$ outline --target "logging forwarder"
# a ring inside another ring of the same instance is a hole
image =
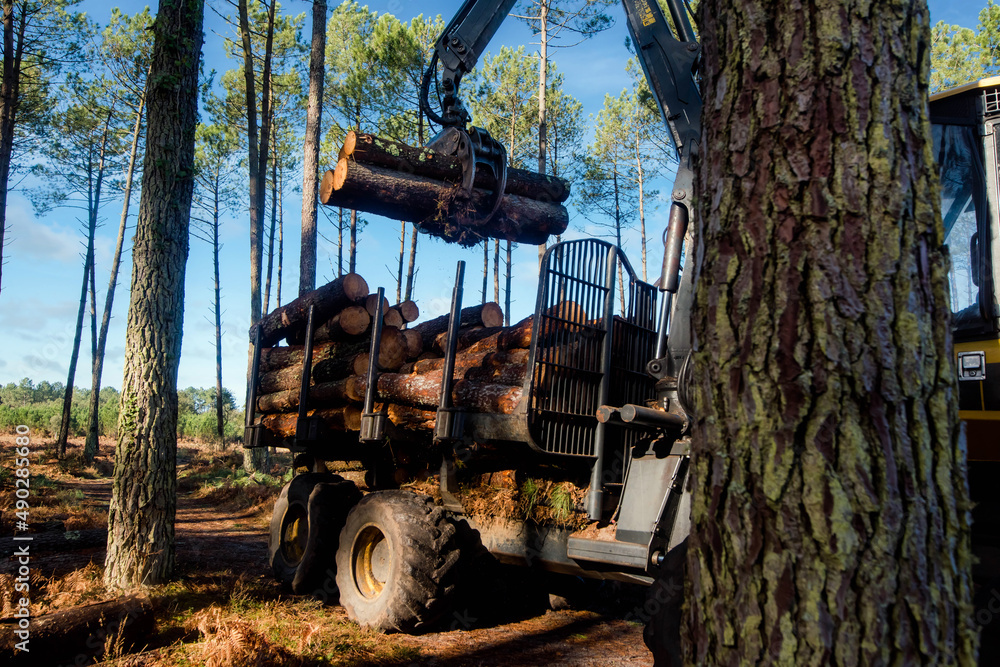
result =
[[[299,472],[281,492],[271,523],[270,558],[276,576],[296,592],[329,591],[333,575],[347,614],[361,625],[409,632],[439,621],[457,590],[478,578],[467,562],[484,547],[499,561],[570,575],[652,584],[649,604],[637,617],[646,623],[646,641],[658,659],[674,655],[681,565],[690,523],[688,497],[692,272],[681,270],[691,214],[694,154],[698,146],[701,100],[697,85],[700,48],[682,0],[666,0],[670,24],[656,1],[622,0],[632,40],[679,156],[658,287],[639,281],[620,249],[594,238],[555,244],[544,253],[534,315],[515,327],[472,335],[465,327],[460,264],[441,358],[414,362],[410,377],[384,362],[382,313],[374,311],[363,382],[343,379],[320,385],[311,373],[345,365],[336,350],[358,354],[357,343],[314,342],[315,329],[338,313],[317,303],[350,305],[344,283],[325,286],[325,298],[297,302],[308,318],[299,349],[271,348],[279,337],[257,329],[247,413],[246,446],[289,446]],[[985,437],[989,424],[1000,420],[998,301],[997,153],[991,126],[1000,119],[1000,77],[941,94],[931,104],[939,165],[955,184],[942,195],[948,237],[971,286],[955,306],[963,414],[969,425],[970,453],[1000,459],[995,441]],[[472,128],[459,92],[462,84],[516,0],[467,0],[440,36],[422,84],[422,110],[443,129],[425,150],[379,145],[377,137],[352,137],[368,144],[368,155],[392,155],[430,166],[465,195],[465,207],[423,228],[461,243],[491,235],[540,244],[560,226],[535,225],[527,238],[507,219],[504,207],[521,175],[507,171],[504,147],[480,128]],[[346,144],[336,171],[326,174],[320,201],[405,217],[413,200],[392,200],[394,188],[378,188],[381,164],[367,168]],[[261,364],[279,358],[297,358],[301,375],[293,432],[273,430],[257,414]],[[517,378],[503,401],[469,389],[484,374]],[[334,462],[355,461],[366,472],[363,486],[328,471]],[[348,407],[320,410],[320,396],[357,399],[365,407],[348,418]],[[415,407],[431,386],[438,399],[436,406]],[[262,320],[287,326],[287,313]],[[433,205],[426,205],[412,220],[421,223]],[[436,106],[430,103],[431,85],[439,94]]]

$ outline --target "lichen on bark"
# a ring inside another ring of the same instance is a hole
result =
[[[925,3],[815,0],[811,3],[709,0],[702,3],[704,126],[698,171],[695,339],[696,414],[691,481],[693,494],[685,641],[685,657],[690,664],[974,664],[976,647],[971,600],[970,506],[963,457],[956,443],[958,421],[946,281],[947,267],[926,111],[929,64],[928,12]]]

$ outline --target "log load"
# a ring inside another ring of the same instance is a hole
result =
[[[563,234],[569,223],[568,211],[562,205],[509,194],[503,196],[496,214],[487,220],[483,216],[493,201],[492,193],[474,188],[471,198],[458,186],[418,175],[360,163],[344,158],[339,161],[335,169],[325,173],[320,186],[320,201],[327,205],[353,209],[413,223],[421,231],[466,246],[476,245],[487,237],[536,245],[545,243],[550,235]]]
[[[449,316],[441,316],[402,330],[391,326],[390,314],[405,322],[418,316],[420,310],[413,301],[390,306],[387,301],[359,294],[349,299],[340,298],[341,307],[318,326],[313,338],[333,336],[339,339],[315,341],[307,409],[335,431],[358,431],[360,424],[360,410],[366,394],[371,312],[382,312],[387,324],[382,328],[377,397],[393,425],[414,438],[431,438],[442,384]],[[529,317],[512,326],[503,328],[503,312],[496,303],[469,306],[461,311],[454,368],[453,404],[471,412],[512,415],[521,401],[529,370],[527,365],[535,318]],[[256,408],[269,441],[278,444],[295,435],[304,351],[302,345],[262,349]],[[591,324],[582,308],[567,300],[548,309],[544,337],[559,345],[547,352],[549,362],[574,361],[581,346],[568,332],[585,336]],[[312,292],[301,299],[319,301]],[[364,325],[368,329],[362,334],[354,333]],[[547,366],[542,372],[555,372]]]
[[[468,307],[463,309],[460,314],[460,329],[466,329],[472,327],[500,327],[503,323],[503,312],[499,305],[493,302]],[[439,334],[447,332],[449,324],[450,315],[444,315],[416,325],[411,330],[416,332],[421,336],[423,349],[429,350],[433,348],[436,338]]]
[[[368,285],[362,277],[353,273],[349,273],[280,307],[260,319],[249,331],[250,340],[254,341],[258,327],[260,331],[260,343],[262,347],[271,347],[289,334],[296,335],[306,326],[309,307],[314,306],[314,323],[327,320],[344,308],[366,298],[369,292]]]
[[[424,147],[414,147],[373,135],[349,131],[337,159],[352,158],[358,163],[377,166],[409,174],[414,174],[455,184],[460,183],[463,177],[461,164],[456,157],[442,155]],[[560,178],[520,169],[508,168],[505,193],[542,201],[560,204],[566,201],[570,194],[570,187],[568,182]],[[492,175],[480,169],[476,175],[474,187],[493,191],[496,185]]]

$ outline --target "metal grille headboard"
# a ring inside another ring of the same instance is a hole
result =
[[[543,258],[529,360],[528,399],[528,428],[536,447],[550,453],[584,457],[595,456],[594,440],[599,426],[595,414],[600,405],[642,404],[653,396],[654,383],[644,370],[655,351],[657,316],[656,303],[657,289],[638,279],[621,250],[608,242],[590,239],[564,242],[551,247]],[[618,445],[630,445],[642,433],[613,426],[605,432],[606,452]]]

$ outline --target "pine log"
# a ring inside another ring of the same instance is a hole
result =
[[[491,369],[506,365],[527,365],[528,349],[516,349],[508,351],[491,351],[473,352],[463,351],[456,356],[455,364],[456,376],[462,371],[477,367],[482,367]],[[436,358],[419,360],[408,365],[407,372],[422,374],[443,369],[445,358]]]
[[[493,302],[471,306],[463,309],[460,314],[460,329],[470,328],[474,326],[497,327],[503,324],[503,312],[499,305]],[[419,333],[422,339],[422,346],[425,351],[433,348],[436,337],[440,334],[448,331],[450,315],[443,315],[413,326],[411,330]]]
[[[304,356],[304,345],[267,348],[261,350],[259,373],[263,374],[291,366],[301,366]],[[360,350],[358,341],[327,341],[314,344],[312,360],[314,364],[322,360],[356,353]]]
[[[350,340],[367,332],[371,322],[371,317],[365,308],[359,305],[347,307],[319,326],[314,333],[314,342],[321,341],[344,339]]]
[[[498,336],[497,347],[504,350],[518,348],[526,348],[530,347],[532,331],[533,331],[534,319],[532,315],[512,326],[508,328]]]
[[[363,305],[355,305],[345,308],[325,322],[316,327],[313,336],[314,343],[333,340],[341,340],[347,342],[357,342],[368,330],[372,319]],[[302,345],[305,340],[305,330],[301,329],[289,334],[286,338],[290,345]]]
[[[370,348],[369,340],[349,343],[339,342],[321,343],[314,348],[313,361],[310,380],[311,385],[326,381],[336,380],[352,374],[356,358]],[[281,348],[273,348],[273,350],[296,350],[296,353],[276,355],[268,359],[267,367],[262,360],[258,386],[259,396],[286,390],[299,389],[301,385],[302,361],[304,354],[301,346]],[[393,362],[402,354],[399,349],[399,342],[392,336],[383,335],[380,353]],[[275,363],[287,359],[287,365],[271,369]],[[321,350],[323,354],[317,355],[317,350]]]
[[[372,293],[367,296],[364,303],[366,309],[370,316],[374,318],[377,313],[378,301],[378,297],[377,293]],[[389,309],[390,305],[387,298],[383,297],[382,302],[382,310],[383,314]]]
[[[404,326],[405,322],[400,312],[393,308],[388,308],[383,314],[383,322],[384,326],[392,327],[398,330]]]
[[[347,377],[336,381],[320,383],[310,387],[308,404],[314,407],[331,404],[343,403],[349,400],[357,400],[352,398],[351,386],[354,381],[354,377]],[[300,389],[296,388],[259,396],[257,400],[257,410],[261,413],[277,413],[297,411],[299,403]]]
[[[414,359],[419,356],[423,351],[423,340],[419,333],[411,329],[407,329],[402,331],[406,343],[408,359]]]
[[[270,347],[290,334],[304,328],[308,315],[309,306],[314,306],[314,322],[327,320],[342,309],[353,304],[368,295],[368,285],[362,277],[353,273],[349,273],[276,309],[259,320],[257,324],[251,327],[249,333],[251,342],[255,339],[256,329],[261,329],[261,347]]]
[[[509,386],[523,386],[527,375],[527,364],[507,364],[496,367],[481,366],[470,369],[464,373],[464,378],[468,381]]]
[[[351,131],[347,136],[338,157],[352,157],[358,162],[453,183],[461,183],[463,175],[460,160],[453,156],[445,156],[425,148],[411,146],[369,134],[362,134]],[[570,193],[569,183],[562,179],[525,170],[508,168],[505,192],[528,198],[556,203],[566,202]],[[486,171],[478,170],[476,176],[474,187],[492,191],[496,186],[494,178]]]
[[[500,333],[505,329],[502,327],[473,327],[459,330],[457,349],[459,351],[464,351],[472,345],[482,340]],[[439,352],[444,355],[447,346],[447,341],[448,337],[447,332],[436,335],[432,350]]]
[[[0,621],[0,662],[9,666],[27,665],[85,664],[77,661],[82,657],[88,663],[102,656],[106,646],[120,646],[126,653],[135,648],[145,646],[155,631],[154,610],[149,598],[138,594],[112,600],[81,605],[48,614],[33,616],[30,620],[30,637],[29,652],[17,651],[14,645],[22,640],[14,632],[18,627],[18,618],[8,618]]]
[[[380,400],[411,405],[418,407],[434,408],[439,404],[442,373],[438,371],[424,374],[404,374],[385,373],[378,377],[378,396]],[[459,380],[454,384],[452,397],[455,405],[468,408],[474,411],[504,414],[512,414],[521,397],[521,388]],[[366,377],[358,380],[357,386],[359,391],[365,391],[367,384]]]
[[[477,245],[486,237],[528,244],[543,244],[552,235],[562,234],[568,226],[568,211],[560,204],[543,202],[510,194],[504,196],[495,215],[488,220],[481,216],[492,202],[492,194],[481,190],[474,190],[470,199],[457,187],[440,181],[374,166],[368,166],[343,158],[334,171],[328,171],[321,182],[320,193],[322,203],[366,212],[413,223],[422,231],[467,246]]]
[[[420,310],[417,304],[411,300],[406,300],[392,307],[399,311],[405,323],[415,322],[419,318]]]
[[[307,415],[321,418],[326,426],[333,430],[344,431],[358,431],[360,426],[361,409],[355,405],[347,405],[345,406],[310,410]],[[296,413],[266,414],[261,422],[267,431],[280,438],[289,438],[295,435],[298,417]]]
[[[420,360],[413,362],[409,372],[420,374],[436,371],[440,372],[444,366],[445,360],[442,356],[437,358]],[[471,368],[480,365],[488,353],[472,354],[463,354],[456,355],[455,364],[456,373],[461,370]]]
[[[378,363],[379,368],[384,371],[397,370],[405,362],[407,354],[407,346],[405,338],[400,330],[390,327],[383,327],[380,343],[380,349]],[[315,371],[315,377],[319,380],[337,379],[347,374],[354,374],[361,375],[367,373],[369,354],[366,350],[348,359],[342,360],[338,363],[332,361],[326,363]]]
[[[388,417],[392,424],[400,428],[411,429],[420,429],[433,430],[436,423],[436,412],[414,407],[390,403],[387,407],[387,411]]]

